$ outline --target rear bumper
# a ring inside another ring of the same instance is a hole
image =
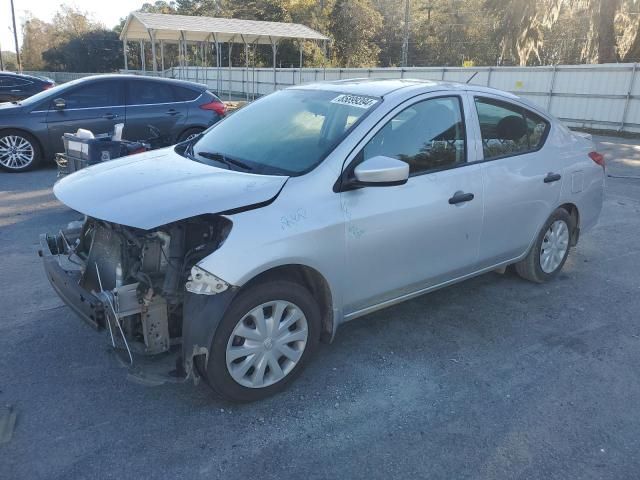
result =
[[[65,270],[60,264],[59,255],[52,253],[47,234],[40,235],[40,250],[37,252],[42,259],[45,272],[52,287],[64,302],[83,320],[97,330],[104,328],[105,324],[105,306],[97,297],[80,286],[79,283],[81,275],[79,271],[73,270]]]

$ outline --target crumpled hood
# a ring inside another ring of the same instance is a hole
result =
[[[278,194],[289,177],[260,175],[222,169],[187,159],[178,154],[171,148],[158,150],[101,163],[79,171],[61,179],[54,186],[54,194],[62,202],[76,211],[95,218],[115,223],[143,229],[150,229],[176,221],[207,213],[213,214],[250,206],[270,201]]]

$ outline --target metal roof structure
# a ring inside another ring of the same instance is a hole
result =
[[[130,41],[148,41],[152,33],[156,40],[199,42],[213,41],[224,43],[272,44],[284,39],[326,41],[330,38],[302,24],[236,19],[148,13],[135,11],[129,14],[119,39]]]
[[[189,59],[193,58],[205,72],[206,77],[207,52],[215,53],[216,81],[216,91],[220,94],[221,87],[222,47],[227,44],[229,97],[231,97],[231,51],[234,44],[244,44],[245,71],[242,76],[248,80],[249,60],[249,52],[252,47],[255,55],[257,45],[270,45],[272,49],[273,81],[274,89],[276,85],[276,64],[278,45],[282,40],[298,40],[300,55],[299,65],[301,76],[303,61],[303,41],[312,41],[322,43],[325,49],[330,38],[302,24],[237,19],[150,13],[135,11],[129,14],[120,36],[123,43],[124,59],[124,70],[128,73],[128,42],[140,42],[140,61],[142,73],[146,74],[145,57],[145,43],[151,43],[152,70],[156,75],[159,67],[164,71],[165,67],[164,44],[169,43],[178,44],[178,56],[181,76],[188,65]],[[157,54],[156,44],[160,46],[160,59]],[[188,45],[197,47],[189,49]]]

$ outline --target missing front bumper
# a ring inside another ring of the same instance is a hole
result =
[[[105,327],[105,305],[94,295],[80,286],[79,283],[82,274],[80,270],[64,270],[60,264],[58,256],[51,252],[51,237],[45,234],[40,236],[40,249],[38,253],[43,260],[44,270],[51,285],[63,301],[84,321],[96,329],[101,329]]]

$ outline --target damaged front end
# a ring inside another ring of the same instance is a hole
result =
[[[42,234],[40,251],[49,281],[58,294],[81,318],[94,327],[109,331],[109,342],[124,353],[132,365],[136,356],[148,356],[162,354],[174,354],[177,358],[174,376],[182,377],[197,376],[193,369],[193,354],[207,353],[208,344],[199,339],[200,347],[193,339],[193,328],[185,324],[185,303],[192,311],[194,303],[218,294],[227,298],[234,289],[223,280],[195,265],[223,244],[231,228],[231,221],[224,216],[207,214],[194,217],[149,230],[144,230],[87,217],[84,222],[74,222],[55,235]],[[187,345],[182,346],[185,331],[190,336]]]

